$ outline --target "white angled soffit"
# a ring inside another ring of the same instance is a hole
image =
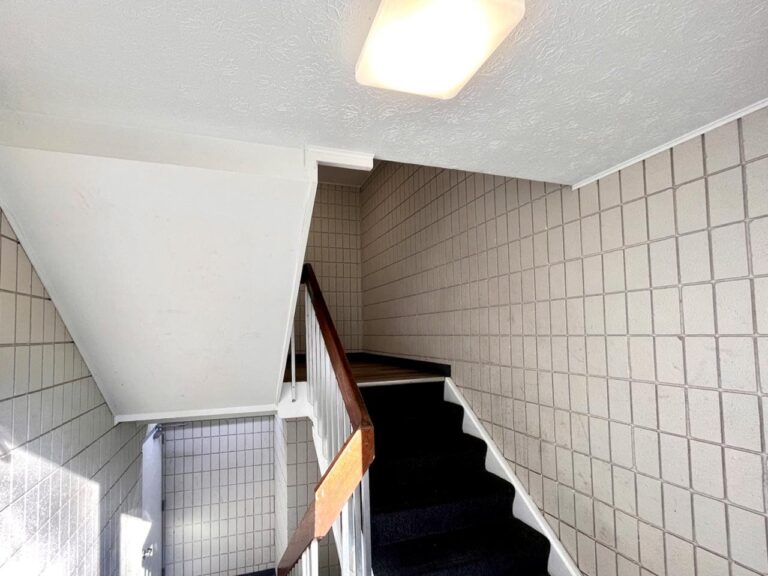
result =
[[[310,162],[303,149],[268,145],[227,139],[127,126],[78,121],[54,116],[14,111],[0,108],[0,144],[17,147],[141,161],[256,174],[275,177],[304,179],[312,175]],[[296,168],[304,164],[311,170],[305,173]]]
[[[316,188],[317,160],[329,157],[291,149],[128,129],[111,129],[42,117],[0,113],[0,202],[46,286],[118,421],[182,419],[274,412],[278,398]]]

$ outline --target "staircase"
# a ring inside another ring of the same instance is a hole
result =
[[[286,545],[277,567],[278,576],[318,576],[318,541],[333,531],[344,576],[504,576],[579,576],[578,569],[450,377],[450,367],[422,361],[364,354],[346,355],[311,266],[306,264],[301,277],[306,289],[306,356],[299,371],[292,353],[290,374],[278,410],[280,417],[309,417],[313,423],[313,434],[322,476],[305,513]]]
[[[513,517],[514,487],[485,469],[487,447],[484,441],[464,433],[461,428],[465,412],[461,406],[444,401],[444,382],[427,383],[366,387],[361,390],[375,429],[376,458],[370,469],[371,538],[373,573],[377,576],[432,575],[436,576],[507,575],[543,576],[548,574],[549,539]]]

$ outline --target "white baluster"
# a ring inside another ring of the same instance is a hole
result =
[[[353,550],[355,574],[359,576],[363,574],[363,551],[361,530],[362,524],[361,491],[359,485],[353,493],[352,502],[353,520],[352,525],[354,545]]]
[[[310,558],[311,576],[319,576],[319,569],[318,546],[318,540],[314,539],[311,544],[310,549]]]
[[[351,574],[350,553],[349,555],[350,545],[350,518],[348,506],[346,504],[342,507],[341,518],[341,570],[343,576],[347,576]]]
[[[362,572],[363,576],[370,576],[372,567],[371,550],[370,505],[370,497],[369,474],[366,472],[361,483],[362,515],[362,522],[361,527],[363,539],[363,563]]]

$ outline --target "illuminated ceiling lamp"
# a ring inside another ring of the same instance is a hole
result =
[[[525,11],[525,0],[382,0],[356,65],[356,79],[360,84],[443,99],[449,99],[455,96],[521,20]]]

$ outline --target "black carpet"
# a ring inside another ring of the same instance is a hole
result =
[[[375,428],[376,457],[370,471],[373,572],[377,576],[431,575],[436,576],[493,576],[497,575],[546,576],[550,542],[545,537],[514,518],[512,512],[514,489],[510,484],[485,470],[486,443],[462,432],[463,408],[443,400],[443,383],[367,387],[361,389]]]

